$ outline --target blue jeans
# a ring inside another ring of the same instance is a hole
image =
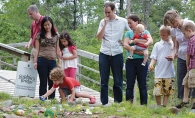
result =
[[[134,94],[134,90],[135,80],[137,79],[140,95],[140,104],[142,105],[147,104],[147,99],[148,95],[147,94],[146,79],[148,68],[148,61],[145,66],[143,66],[141,65],[143,61],[143,59],[130,59],[132,60],[127,59],[126,62],[126,82],[127,86],[126,91],[126,100],[129,101],[133,102]]]
[[[114,84],[113,87],[114,98],[114,101],[119,103],[122,102],[122,98],[123,92],[122,93],[123,85],[123,62],[124,62],[122,53],[117,55],[113,56],[106,55],[100,52],[99,57],[99,66],[101,81],[101,85],[100,98],[103,105],[107,104],[108,102],[108,84],[110,73],[110,67],[113,75]]]
[[[178,96],[176,96],[180,99],[182,99],[184,94],[184,86],[182,84],[184,78],[187,72],[186,61],[179,58],[177,60],[177,82],[178,92]],[[189,97],[192,96],[192,98],[195,98],[195,89],[191,89],[190,92]]]
[[[52,89],[53,83],[53,82],[54,81],[50,80],[49,75],[51,70],[56,67],[56,60],[49,60],[42,57],[39,57],[37,63],[37,68],[39,76],[40,81],[39,92],[39,96],[40,96],[44,95],[47,91],[47,82],[48,84],[48,91],[51,87]],[[47,97],[50,99],[56,98],[55,97],[55,91],[49,96]]]

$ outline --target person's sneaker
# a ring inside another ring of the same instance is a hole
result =
[[[95,96],[91,98],[90,99],[89,105],[90,104],[95,104],[96,100]]]
[[[195,104],[194,102],[191,108],[191,109],[195,109]]]
[[[129,59],[133,59],[133,57],[131,56],[126,57]]]
[[[175,107],[181,109],[179,108],[188,107],[189,103],[190,102],[184,102],[182,101],[181,103],[175,106]]]

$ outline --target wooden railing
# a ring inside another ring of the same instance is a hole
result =
[[[21,60],[24,61],[28,61],[30,58],[30,54],[29,53],[13,47],[2,43],[0,43],[0,50],[1,50],[10,54],[14,56],[13,57],[11,56],[0,56],[0,68],[1,70],[1,65],[3,65],[16,69],[17,68],[16,65],[17,65],[16,62],[16,57],[21,57]],[[9,58],[7,57],[12,57],[13,59],[13,64],[8,63],[4,61],[2,61],[2,58]]]
[[[78,63],[77,74],[77,75],[76,79],[79,80],[81,79],[79,78],[83,78],[98,85],[100,85],[100,80],[98,81],[91,78],[86,75],[82,74],[81,71],[82,68],[89,70],[91,73],[91,71],[95,73],[99,74],[99,70],[97,70],[95,69],[82,64],[82,62],[81,58],[84,58],[92,60],[97,62],[98,65],[99,57],[97,54],[95,54],[85,51],[77,49],[78,58],[77,56]],[[26,43],[15,44],[11,44],[7,45],[0,43],[0,50],[2,50],[9,53],[13,55],[21,57],[22,61],[28,61],[30,59],[30,55],[29,53],[16,48],[15,47],[20,47],[25,45]],[[0,57],[0,65],[2,64],[13,68],[16,69],[17,67],[16,61],[12,64],[11,64],[1,61],[1,58],[6,58],[4,57]],[[112,90],[112,88],[113,87],[109,86],[109,89]],[[112,75],[111,77],[110,75],[110,79],[113,79]],[[134,90],[134,97],[136,93]],[[124,81],[123,84],[126,84]],[[15,60],[14,58],[12,59]],[[134,101],[135,103],[135,98]],[[12,47],[13,45],[14,47]]]
[[[17,69],[17,64],[16,59],[17,55],[19,58],[20,56],[22,61],[28,61],[30,58],[30,53],[26,52],[16,48],[16,47],[20,47],[25,45],[26,44],[28,43],[24,42],[22,43],[8,44],[4,44],[0,43],[0,50],[4,51],[5,52],[9,53],[13,55],[13,57],[11,56],[8,57],[12,57],[13,59],[13,63],[11,64],[4,61],[1,61],[2,58],[7,58],[8,56],[0,56],[0,68],[1,66],[2,65],[7,66],[13,68],[13,69]],[[76,79],[79,80],[81,79],[79,78],[83,78],[89,81],[98,84],[96,85],[100,85],[100,81],[95,80],[89,77],[88,76],[81,73],[81,69],[83,68],[93,72],[99,74],[99,70],[97,70],[82,64],[82,62],[81,58],[84,57],[84,58],[92,60],[98,62],[99,60],[99,56],[96,54],[95,54],[85,51],[77,49],[78,58],[77,56],[78,63],[77,74],[77,75]],[[110,90],[112,90],[112,87],[109,87]],[[112,78],[114,77],[110,76],[111,79],[114,79]]]

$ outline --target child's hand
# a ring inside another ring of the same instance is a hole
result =
[[[148,43],[143,44],[146,46],[147,46],[150,44]]]
[[[147,68],[151,71],[155,69],[154,68],[153,65],[149,65],[149,68]]]
[[[42,96],[40,96],[39,99],[43,101],[45,101],[45,98]]]
[[[73,100],[71,99],[69,99],[68,102],[73,102]]]

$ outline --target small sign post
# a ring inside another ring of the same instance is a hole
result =
[[[35,96],[36,87],[37,77],[37,70],[34,69],[34,66],[32,62],[28,62],[20,61],[18,62],[17,71],[15,85],[14,95],[17,96],[36,97]]]

